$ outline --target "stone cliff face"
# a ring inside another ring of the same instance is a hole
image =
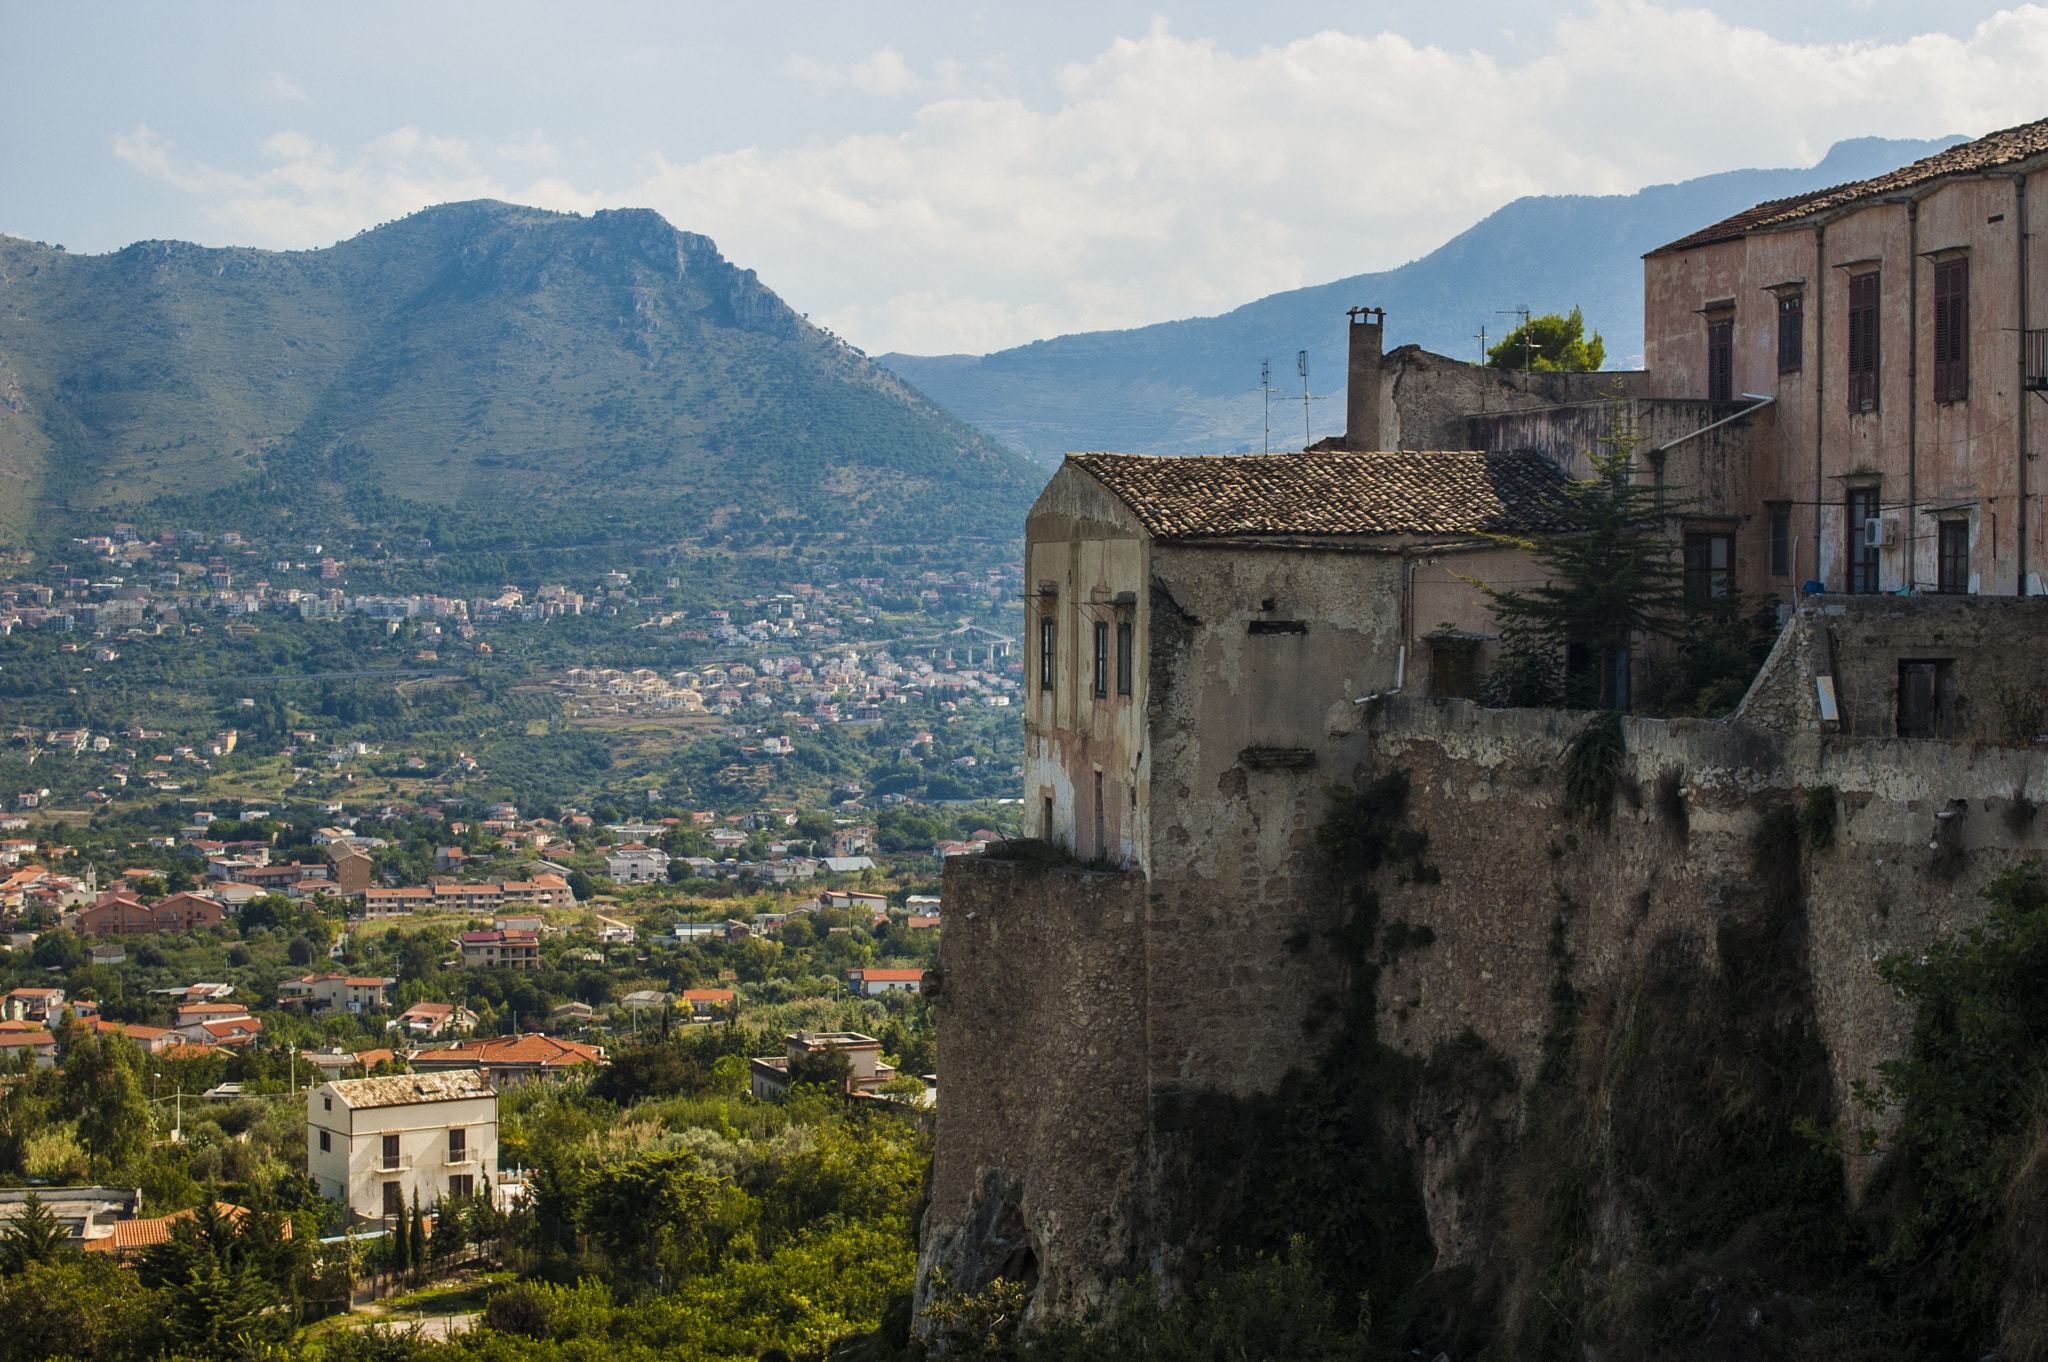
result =
[[[1403,870],[1390,860],[1357,895],[1347,927],[1328,927],[1337,879],[1237,917],[1189,913],[1187,885],[1170,902],[1140,877],[950,861],[940,1064],[948,1079],[920,1272],[920,1297],[1027,1273],[1039,1311],[1082,1312],[1119,1278],[1175,1268],[1214,1245],[1270,1246],[1288,1219],[1315,1235],[1317,1206],[1286,1202],[1321,1156],[1280,1126],[1326,1122],[1360,1147],[1345,1176],[1383,1178],[1383,1257],[1419,1254],[1426,1280],[1405,1304],[1408,1336],[1465,1357],[1484,1344],[1531,1356],[1599,1340],[1603,1355],[1642,1355],[1650,1320],[1703,1309],[1733,1348],[1757,1329],[1820,1327],[1776,1292],[1820,1292],[1818,1232],[1783,1222],[1787,1206],[1823,1219],[1848,1215],[1872,1162],[1839,1154],[1871,1120],[1853,1090],[1902,1047],[1912,1019],[1873,967],[1982,919],[1984,885],[2042,850],[2030,795],[2048,778],[2048,759],[2031,746],[1841,737],[1807,714],[1812,669],[1787,647],[1752,693],[1753,722],[1624,720],[1603,819],[1568,806],[1564,771],[1589,715],[1401,699],[1364,707],[1356,734],[1370,752],[1359,787],[1405,772],[1398,826],[1427,845]],[[1246,940],[1301,923],[1297,969],[1280,986],[1315,1002],[1302,1029],[1264,1041],[1294,1061],[1266,1074],[1164,1072],[1181,1026],[1210,1027]],[[1947,641],[1983,663],[1959,623],[2031,637],[2039,603],[2008,602],[1996,621],[1956,612]],[[1866,613],[1837,627],[1880,631]]]

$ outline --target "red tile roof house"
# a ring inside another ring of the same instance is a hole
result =
[[[37,1067],[46,1068],[53,1067],[55,1060],[55,1037],[50,1031],[39,1028],[10,1029],[0,1026],[0,1060],[11,1061],[27,1056],[32,1059]]]
[[[562,1040],[535,1033],[465,1042],[449,1047],[413,1051],[408,1057],[410,1068],[418,1074],[465,1070],[481,1071],[499,1089],[542,1081],[562,1081],[586,1065],[604,1065],[607,1061],[603,1048]]]
[[[366,1010],[382,1010],[388,1006],[396,980],[390,977],[348,976],[332,973],[323,973],[281,981],[279,985],[279,1005],[304,1004],[309,1012],[343,1010],[358,1015]]]
[[[501,965],[517,969],[534,970],[539,968],[537,933],[517,931],[464,932],[460,939],[461,964],[466,968],[488,967]]]
[[[430,1037],[439,1036],[445,1031],[466,1032],[474,1026],[477,1019],[468,1009],[450,1003],[418,1002],[399,1014],[392,1025],[406,1030],[412,1034]]]
[[[200,1043],[231,1049],[240,1049],[252,1044],[261,1037],[262,1023],[254,1018],[242,1017],[227,1020],[201,1022],[195,1026],[179,1027],[180,1033]]]
[[[736,1009],[736,992],[731,989],[692,989],[682,991],[681,1000],[691,1008],[695,1017],[708,1020],[721,1014]]]
[[[64,989],[48,987],[20,987],[12,990],[0,998],[0,1019],[20,1021],[41,1021],[60,1013],[65,998]]]
[[[169,1239],[172,1225],[195,1214],[188,1208],[162,1217],[114,1222],[110,1235],[86,1240],[83,1245],[84,1251],[125,1256]],[[219,1212],[225,1219],[237,1224],[249,1213],[245,1208],[228,1203],[215,1202]],[[290,1220],[285,1218],[281,1227],[283,1238],[290,1239],[292,1228]]]
[[[847,971],[850,987],[859,995],[871,997],[890,992],[918,992],[921,988],[925,972],[921,969],[854,968]]]

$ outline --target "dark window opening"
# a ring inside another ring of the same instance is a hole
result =
[[[1304,634],[1309,630],[1306,621],[1292,620],[1253,620],[1248,623],[1248,634],[1255,635]]]
[[[1789,576],[1793,573],[1792,556],[1791,507],[1785,504],[1778,504],[1768,507],[1770,536],[1771,571],[1774,576]]]
[[[1437,637],[1429,640],[1431,650],[1430,693],[1434,699],[1476,699],[1478,695],[1477,663],[1479,643],[1477,638]]]
[[[466,1157],[466,1130],[462,1128],[451,1128],[448,1133],[448,1156],[450,1162],[462,1162]]]
[[[1041,616],[1039,634],[1040,687],[1042,692],[1052,692],[1054,688],[1055,668],[1055,649],[1057,629],[1057,618],[1049,613]]]
[[[1899,663],[1897,733],[1900,738],[1935,738],[1949,736],[1953,709],[1953,670],[1951,660],[1903,660]]]
[[[1941,594],[1968,594],[1970,548],[1970,526],[1966,520],[1941,521],[1938,528],[1937,589]]]
[[[388,1218],[405,1214],[404,1196],[400,1183],[392,1181],[382,1184],[382,1214]]]
[[[323,1152],[331,1152],[331,1136],[329,1131],[323,1129],[319,1133],[319,1149]]]
[[[1042,802],[1042,826],[1041,839],[1048,844],[1052,843],[1054,839],[1054,799],[1050,796],[1044,796]]]
[[[456,1199],[465,1198],[474,1195],[474,1175],[469,1174],[451,1175],[449,1179],[449,1196]]]
[[[1128,621],[1117,623],[1116,642],[1117,694],[1124,696],[1131,695],[1133,690],[1134,651],[1134,624]]]
[[[1935,269],[1934,310],[1934,400],[1938,402],[1960,401],[1967,398],[1969,385],[1968,358],[1968,260],[1959,259],[1937,263]]]
[[[400,1162],[400,1137],[394,1133],[382,1136],[381,1153],[383,1168],[397,1168]]]
[[[1871,594],[1879,590],[1879,546],[1869,542],[1870,534],[1865,525],[1877,521],[1879,513],[1879,490],[1873,487],[1848,489],[1847,510],[1849,580],[1848,589],[1851,594]]]
[[[1106,831],[1106,819],[1104,793],[1104,775],[1099,771],[1094,774],[1094,834],[1096,859],[1106,861],[1109,856]]]
[[[1803,295],[1795,293],[1780,297],[1778,301],[1778,370],[1780,374],[1796,373],[1801,370],[1803,362]]]
[[[1109,673],[1109,624],[1105,621],[1095,621],[1093,627],[1093,681],[1092,690],[1095,697],[1102,698],[1108,696]]]
[[[1730,401],[1733,395],[1732,366],[1733,341],[1732,337],[1733,325],[1732,317],[1708,321],[1708,399],[1714,401]]]
[[[1852,276],[1849,281],[1848,352],[1848,407],[1853,412],[1873,412],[1879,408],[1879,376],[1880,338],[1878,310],[1880,275],[1876,270]]]
[[[1735,591],[1733,533],[1695,533],[1687,533],[1684,540],[1685,593],[1688,597],[1703,598],[1727,596]]]

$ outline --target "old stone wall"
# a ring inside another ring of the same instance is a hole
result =
[[[2030,748],[1773,731],[1745,722],[1624,720],[1625,757],[1606,829],[1564,807],[1565,750],[1589,716],[1400,697],[1360,708],[1354,731],[1329,735],[1356,768],[1315,777],[1357,782],[1398,767],[1412,773],[1408,824],[1425,832],[1440,883],[1383,884],[1382,919],[1433,933],[1429,945],[1389,955],[1377,990],[1380,1040],[1419,1057],[1471,1036],[1508,1061],[1525,1092],[1537,1073],[1560,970],[1587,997],[1626,998],[1638,987],[1652,950],[1684,950],[1710,973],[1721,968],[1716,931],[1759,899],[1758,876],[1799,875],[1814,1023],[1825,1046],[1838,1128],[1852,1132],[1865,1120],[1849,1089],[1901,1046],[1909,1018],[1876,975],[1874,962],[1980,920],[1983,885],[2048,844],[2027,794],[2048,779],[2048,755]],[[1248,773],[1203,795],[1204,801],[1241,804],[1239,827],[1276,817],[1299,831],[1288,850],[1297,877],[1288,894],[1248,893],[1245,877],[1154,879],[1028,872],[992,863],[949,863],[941,1059],[947,1082],[920,1283],[943,1264],[956,1281],[995,1274],[1028,1241],[1044,1307],[1088,1298],[1121,1274],[1174,1259],[1163,1228],[1176,1188],[1155,1184],[1161,1113],[1210,1097],[1274,1090],[1289,1066],[1309,1067],[1318,1047],[1299,1023],[1304,1000],[1326,985],[1322,955],[1271,950],[1277,938],[1331,915],[1303,867],[1309,818],[1321,801],[1300,779],[1270,791]],[[1472,1144],[1470,1115],[1417,1109],[1407,1133],[1441,1269],[1481,1257],[1489,1230],[1459,1169]],[[1820,785],[1833,789],[1839,812],[1832,846],[1809,848],[1799,866],[1758,865],[1753,847],[1760,820]],[[1213,842],[1242,835],[1225,822],[1190,833]]]
[[[946,1085],[917,1278],[917,1302],[927,1304],[940,1281],[969,1292],[1004,1274],[1033,1282],[1044,1303],[1095,1300],[1105,1283],[1142,1268],[1144,1198],[1140,1194],[1148,1116],[1145,1043],[1149,978],[1144,939],[1145,879],[1136,873],[1100,873],[955,857],[945,863],[946,922],[937,1003],[941,1010],[938,1064]]]

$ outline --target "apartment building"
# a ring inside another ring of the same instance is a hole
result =
[[[405,1212],[415,1199],[427,1207],[446,1197],[495,1194],[498,1119],[496,1090],[481,1071],[459,1071],[328,1081],[310,1090],[307,1099],[307,1172],[324,1196],[344,1203],[359,1220],[388,1219]]]

